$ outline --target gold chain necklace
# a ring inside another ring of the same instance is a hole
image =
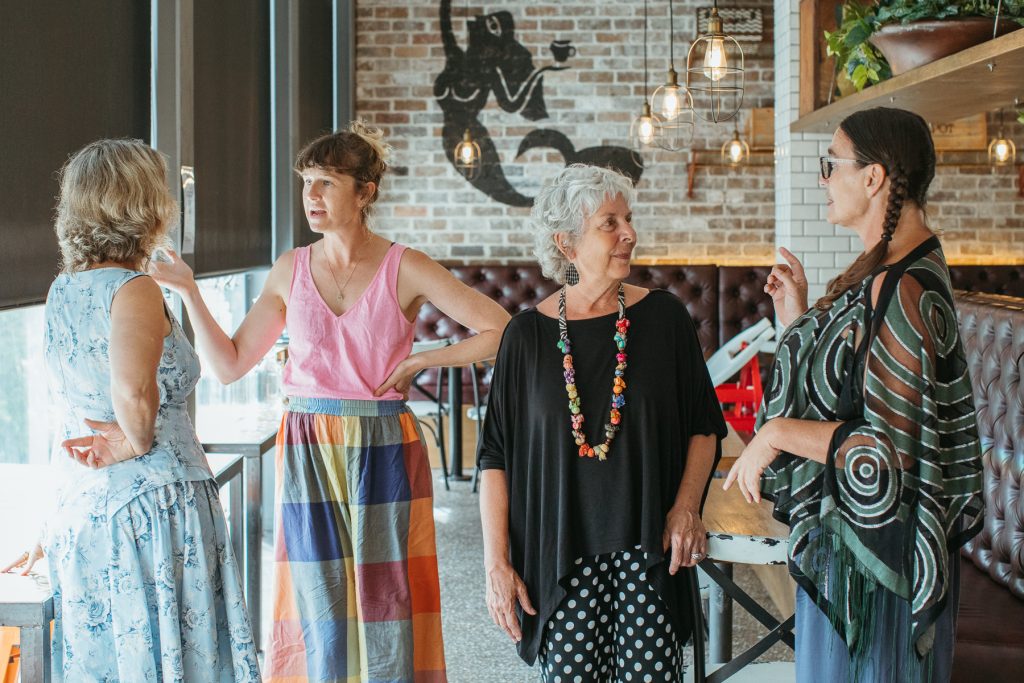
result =
[[[324,257],[337,289],[336,302],[340,305],[344,299],[344,291],[353,276],[359,260],[363,246],[369,242],[372,237],[373,233],[367,230],[367,238],[357,247],[353,257],[352,263],[349,269],[349,273],[343,285],[339,285],[338,280],[329,256],[327,255],[326,246],[323,246]]]

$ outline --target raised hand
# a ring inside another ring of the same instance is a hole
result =
[[[784,247],[780,247],[779,251],[787,263],[783,264],[776,264],[768,276],[764,289],[772,298],[777,320],[786,327],[808,310],[808,284],[802,264],[797,257]]]
[[[158,284],[171,290],[183,296],[187,291],[196,286],[193,271],[175,251],[170,249],[165,249],[166,260],[151,259],[147,272]]]

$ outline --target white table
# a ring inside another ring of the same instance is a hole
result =
[[[722,490],[723,479],[712,479],[702,518],[708,534],[708,554],[699,566],[713,582],[709,603],[709,664],[725,663],[705,679],[710,683],[717,683],[728,678],[758,657],[780,639],[792,648],[794,644],[792,632],[794,620],[792,616],[781,623],[732,581],[732,564],[739,563],[758,565],[785,565],[787,561],[789,528],[772,517],[773,504],[763,500],[758,504],[748,504],[736,486],[727,491]],[[732,621],[732,603],[734,599],[771,631],[767,636],[736,657],[731,657]],[[723,442],[723,457],[738,457],[745,446],[730,426],[730,433]],[[703,662],[700,662],[695,681],[703,678]]]
[[[246,601],[251,618],[254,641],[259,649],[261,641],[262,503],[262,456],[274,448],[283,408],[275,405],[253,407],[244,406],[207,406],[200,409],[197,415],[197,432],[215,474],[220,470],[218,486],[233,480],[228,492],[230,502],[232,543],[238,559],[242,564]],[[239,473],[237,468],[241,469],[241,480],[235,479]]]
[[[50,624],[53,617],[53,606],[46,564],[45,560],[37,562],[30,576],[11,574],[0,574],[0,626],[20,628],[20,662],[22,683],[49,682],[51,673]],[[45,465],[0,464],[0,543],[0,567],[5,566],[35,544],[42,519],[51,505],[54,475],[50,467]]]

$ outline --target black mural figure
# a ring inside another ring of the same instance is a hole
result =
[[[468,21],[469,43],[465,52],[457,43],[451,23],[451,0],[442,0],[440,7],[441,30],[446,60],[445,68],[435,79],[434,94],[444,113],[443,142],[447,159],[455,166],[454,151],[467,129],[481,148],[481,171],[468,179],[474,187],[500,202],[513,206],[532,206],[533,199],[518,192],[506,178],[496,149],[487,130],[478,119],[492,91],[500,108],[511,113],[517,112],[530,121],[547,118],[543,92],[543,72],[570,68],[558,63],[535,69],[530,51],[515,39],[513,16],[507,11],[478,16]],[[567,163],[585,163],[614,168],[630,177],[636,185],[644,167],[627,147],[599,146],[577,150],[565,135],[557,131],[538,129],[526,135],[519,147],[517,157],[534,147],[553,148],[562,154]],[[561,47],[560,61],[570,54]]]

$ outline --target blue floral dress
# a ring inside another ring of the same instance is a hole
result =
[[[153,450],[137,458],[96,470],[84,467],[63,454],[58,441],[91,433],[82,420],[114,421],[109,355],[111,303],[119,287],[142,273],[115,267],[59,275],[49,290],[46,307],[45,355],[52,400],[63,414],[53,461],[57,472],[57,511],[48,519],[44,545],[48,557],[56,616],[53,644],[54,680],[146,682],[259,681],[260,673],[237,565],[229,540],[216,486],[184,404],[199,378],[199,360],[173,315],[171,334],[166,337],[158,369],[159,402]]]

